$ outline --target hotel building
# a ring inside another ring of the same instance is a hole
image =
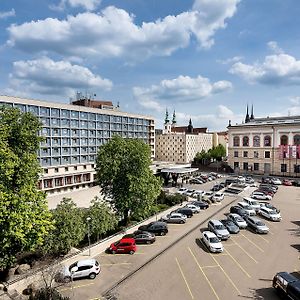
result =
[[[138,138],[151,146],[151,158],[155,158],[155,136],[154,119],[150,117],[146,116],[122,112],[109,101],[97,101],[84,98],[80,98],[70,104],[56,103],[6,96],[0,96],[0,105],[6,105],[18,108],[24,112],[31,112],[39,118],[42,124],[41,134],[45,139],[42,143],[38,154],[38,158],[43,171],[39,183],[39,188],[49,193],[67,192],[72,190],[86,188],[94,185],[95,179],[95,160],[97,152],[100,146],[108,142],[113,135],[117,134],[125,138]]]
[[[228,163],[236,172],[262,174],[267,174],[286,176],[297,176],[300,171],[300,116],[273,117],[259,118],[254,118],[252,106],[251,117],[248,113],[248,107],[244,123],[233,125],[229,124],[228,129],[229,149],[228,147]]]

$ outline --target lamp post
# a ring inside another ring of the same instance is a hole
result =
[[[89,217],[86,218],[87,223],[88,233],[88,237],[89,251],[89,256],[91,256],[90,241],[90,224],[91,218]]]

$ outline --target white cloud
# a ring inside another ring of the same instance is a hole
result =
[[[264,62],[262,63],[257,62],[252,65],[246,64],[239,62],[234,64],[231,68],[229,72],[237,75],[243,78],[251,83],[258,83],[274,85],[300,85],[300,61],[293,57],[287,54],[273,54],[275,55],[266,56]]]
[[[276,41],[269,41],[271,42],[267,42],[269,43],[267,44],[270,50],[271,50],[276,54],[282,54],[284,53],[283,49],[281,49],[278,45]]]
[[[50,94],[69,96],[73,96],[76,90],[94,89],[92,90],[101,89],[110,90],[112,86],[112,82],[107,79],[103,79],[99,76],[92,73],[88,68],[77,65],[73,65],[66,61],[54,61],[46,57],[35,60],[19,61],[13,62],[13,72],[10,76],[10,81],[11,87],[17,90],[23,90],[28,93]]]
[[[243,56],[234,56],[234,57],[223,60],[217,60],[218,63],[225,64],[223,65],[235,63],[243,59]]]
[[[14,17],[16,15],[15,12],[14,8],[13,8],[9,11],[0,11],[0,19],[4,19],[10,17]]]
[[[68,5],[72,7],[82,7],[87,10],[90,11],[92,11],[96,9],[100,4],[102,0],[62,0],[57,4],[59,5],[53,5],[53,4],[48,7],[51,9],[61,11],[65,9],[66,7],[66,5]]]
[[[294,96],[296,97],[292,97],[289,99],[291,104],[298,106],[300,106],[300,96]]]
[[[149,88],[135,87],[133,89],[133,93],[138,102],[144,107],[153,108],[158,111],[162,110],[162,107],[158,104],[162,101],[183,102],[202,100],[200,99],[206,98],[214,94],[223,92],[229,90],[232,86],[231,82],[227,81],[220,81],[213,83],[210,82],[210,80],[199,75],[198,77],[192,78],[188,76],[184,76],[180,75],[180,76],[174,79],[168,80],[167,79],[163,80],[157,85],[153,85]]]
[[[8,44],[24,51],[33,52],[53,52],[71,56],[104,58],[105,57],[128,57],[135,60],[144,59],[151,56],[168,56],[178,49],[189,46],[192,34],[196,37],[201,47],[208,48],[214,43],[213,36],[217,30],[226,27],[225,21],[233,16],[240,0],[196,0],[191,11],[184,12],[176,16],[170,15],[152,22],[143,22],[140,27],[134,23],[134,16],[129,14],[124,10],[111,6],[104,9],[98,14],[88,12],[79,14],[75,16],[69,16],[64,21],[52,18],[24,23],[20,25],[13,24],[8,28],[9,36]],[[84,1],[72,0],[74,5]]]

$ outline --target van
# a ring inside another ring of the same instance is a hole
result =
[[[299,300],[300,298],[300,280],[295,277],[294,275],[287,272],[279,272],[274,276],[273,281],[273,286],[280,294],[285,296],[289,299],[294,300]]]
[[[248,197],[243,197],[243,202],[247,203],[250,207],[252,207],[257,213],[260,209],[260,207],[261,207],[259,202],[258,201]]]

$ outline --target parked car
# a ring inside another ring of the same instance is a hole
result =
[[[174,223],[181,224],[186,223],[187,217],[187,216],[181,213],[170,213],[163,217],[162,217],[161,221],[169,223]]]
[[[189,189],[187,190],[183,193],[183,194],[187,196],[192,196],[195,191],[194,189]]]
[[[247,227],[247,224],[245,220],[239,215],[235,213],[230,213],[227,217],[228,219],[232,221],[241,229],[243,229]]]
[[[288,180],[289,179],[284,179],[282,182],[283,185],[288,186],[292,186],[292,181]]]
[[[134,254],[135,253],[137,249],[135,241],[133,238],[122,238],[122,239],[118,241],[111,244],[109,248],[109,251],[113,254],[119,253],[123,253]]]
[[[280,179],[276,178],[272,178],[271,181],[272,184],[277,185],[281,185],[282,183]]]
[[[248,176],[248,177],[245,178],[245,183],[250,184],[254,184],[254,179],[253,178]]]
[[[188,203],[185,207],[191,209],[194,214],[196,213],[200,213],[200,207],[193,204]]]
[[[299,187],[300,185],[300,181],[298,180],[293,180],[292,183],[293,186],[295,186]]]
[[[213,196],[213,192],[209,191],[207,191],[203,193],[202,196],[202,200],[206,201],[210,201],[212,196]]]
[[[139,230],[146,231],[153,233],[156,235],[160,235],[162,236],[167,234],[168,232],[168,228],[166,223],[165,222],[155,221],[156,222],[152,222],[146,225],[143,225],[138,228]]]
[[[212,232],[208,231],[204,231],[202,234],[202,240],[209,250],[214,253],[217,252],[223,252],[224,250],[224,248],[221,242],[217,236]]]
[[[179,194],[183,194],[189,189],[185,188],[179,188],[177,192]]]
[[[277,190],[274,191],[274,189],[270,187],[264,186],[259,186],[257,190],[257,191],[261,191],[268,192],[269,195],[273,197]]]
[[[231,234],[233,233],[234,234],[238,233],[240,230],[238,226],[232,221],[228,219],[224,219],[219,221],[221,221],[221,222],[226,228],[229,232]]]
[[[215,192],[211,198],[211,201],[214,202],[221,202],[224,198],[224,194],[219,192],[216,193]]]
[[[276,211],[268,208],[267,207],[263,207],[259,210],[259,214],[264,217],[270,220],[275,221],[281,221],[282,219],[282,218],[279,212]]]
[[[211,191],[216,191],[214,192],[221,190],[223,187],[221,185],[218,184],[214,185],[211,189]]]
[[[189,218],[191,218],[193,216],[193,212],[190,208],[184,207],[180,208],[179,208],[173,212],[175,212],[180,213],[185,215]]]
[[[209,204],[205,202],[201,201],[193,201],[190,203],[197,206],[201,209],[207,209],[209,206]]]
[[[248,217],[244,220],[246,220],[248,228],[252,229],[253,230],[257,233],[262,233],[267,234],[269,232],[269,228],[259,219],[254,217]]]
[[[131,234],[127,234],[123,236],[123,240],[125,238],[132,238],[135,240],[136,244],[151,244],[155,242],[156,240],[156,238],[154,234],[146,231],[140,231],[138,230]]]
[[[241,217],[248,216],[248,213],[241,207],[237,205],[230,207],[230,213],[234,213],[240,215]]]
[[[192,197],[196,199],[201,198],[204,192],[205,191],[200,190],[196,190],[193,194]]]
[[[230,236],[230,234],[224,225],[218,220],[213,219],[208,222],[208,229],[213,232],[214,232],[217,237],[222,240],[227,240]]]
[[[69,282],[73,279],[86,278],[95,279],[98,274],[100,273],[101,269],[99,262],[95,259],[84,259],[75,262],[69,266],[66,266],[56,274],[55,279],[56,281],[63,282]]]
[[[239,206],[245,210],[248,216],[252,216],[256,215],[256,211],[247,203],[242,201],[237,203],[238,205]]]
[[[262,183],[261,182],[260,187],[266,187],[270,189],[275,193],[277,192],[278,188],[278,186],[272,184],[268,184]]]
[[[268,202],[264,202],[260,201],[259,203],[262,209],[262,207],[264,207],[274,210],[279,213],[280,211],[281,210],[277,208],[270,203]]]
[[[254,193],[260,192],[266,194],[264,195],[268,195],[272,197],[273,199],[274,193],[271,189],[270,191],[268,188],[261,187],[263,188],[260,187],[253,192]]]
[[[243,202],[247,203],[249,206],[253,208],[256,212],[260,210],[261,205],[260,204],[257,200],[247,197],[244,197],[243,200]]]
[[[189,183],[192,184],[203,184],[204,183],[203,180],[202,180],[198,178],[194,178],[190,180]]]
[[[269,195],[264,194],[263,192],[254,192],[251,194],[251,198],[259,200],[272,200],[272,197]]]
[[[274,276],[272,284],[273,286],[280,295],[285,297],[287,299],[295,300],[299,300],[300,298],[300,281],[298,278],[291,274],[286,272],[279,272]]]

